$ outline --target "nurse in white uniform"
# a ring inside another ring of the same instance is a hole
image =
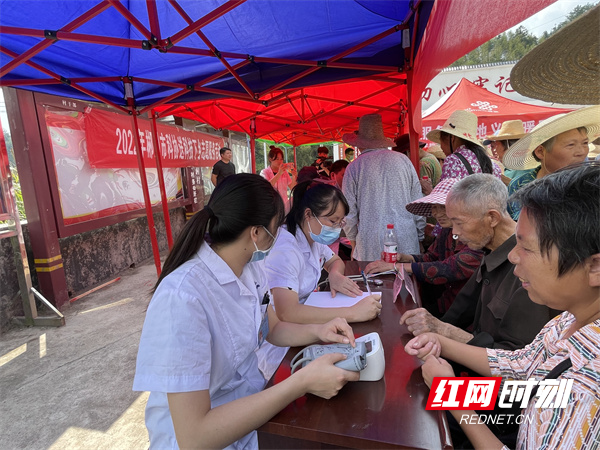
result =
[[[148,308],[140,342],[133,389],[137,391],[150,391],[146,412],[146,424],[150,438],[150,448],[162,449],[189,448],[259,448],[255,430],[296,398],[311,393],[326,398],[334,397],[347,381],[357,380],[360,374],[340,369],[333,364],[344,357],[340,354],[325,355],[276,385],[263,391],[264,379],[259,369],[255,351],[265,338],[275,345],[298,346],[320,341],[354,343],[352,330],[345,320],[338,318],[324,325],[299,325],[279,321],[270,306],[266,278],[260,265],[252,262],[263,259],[273,244],[277,228],[283,220],[283,204],[279,194],[259,175],[240,174],[229,177],[215,189],[208,206],[193,216],[182,231],[167,259]]]
[[[292,207],[286,218],[286,226],[281,228],[276,243],[265,263],[269,286],[272,290],[277,317],[282,321],[298,323],[324,323],[336,317],[343,317],[349,322],[361,322],[373,319],[380,313],[381,305],[378,295],[367,296],[352,307],[322,308],[304,305],[307,298],[316,288],[323,268],[328,271],[332,298],[338,292],[354,297],[363,294],[357,285],[344,275],[345,265],[342,259],[333,253],[328,246],[338,239],[345,222],[344,217],[349,213],[349,206],[341,190],[327,183],[310,180],[296,185],[292,192]]]

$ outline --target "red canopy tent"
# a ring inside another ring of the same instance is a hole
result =
[[[132,116],[132,128],[138,129],[137,117],[167,103],[227,98],[245,99],[257,106],[264,105],[285,99],[300,121],[313,123],[313,134],[322,134],[326,109],[306,112],[316,105],[306,101],[294,103],[287,89],[304,89],[319,83],[340,81],[352,77],[373,77],[393,73],[406,78],[406,93],[397,104],[396,120],[407,116],[412,122],[411,133],[415,139],[420,129],[420,100],[422,91],[437,72],[477,46],[549,5],[556,0],[529,0],[518,5],[502,0],[479,2],[468,0],[435,1],[429,0],[364,1],[359,0],[310,2],[241,0],[192,1],[188,0],[148,0],[144,2],[126,2],[115,0],[44,1],[0,0],[3,13],[0,17],[0,85],[67,96],[87,101],[100,101]],[[344,82],[338,94],[322,99],[310,99],[333,104],[340,123],[356,122],[356,115],[365,112],[348,110],[340,101],[367,104],[367,93],[353,101],[344,97],[357,91],[343,91]],[[145,173],[145,161],[137,151],[150,233],[158,272],[160,264]],[[280,120],[282,112],[277,110],[274,115],[283,134],[294,131],[290,122]],[[225,114],[218,128],[235,127],[241,119]],[[387,111],[391,104],[387,99],[366,110]],[[261,131],[253,120],[248,126],[252,138]],[[168,208],[161,181],[163,210],[168,223]],[[142,148],[135,132],[135,148]],[[477,27],[467,18],[478,17]],[[417,153],[413,152],[413,164],[417,164]]]
[[[161,117],[169,114],[206,123],[215,128],[243,132],[258,138],[268,139],[280,143],[288,143],[294,146],[325,141],[341,141],[342,134],[356,130],[358,118],[365,114],[378,113],[382,115],[386,134],[392,136],[404,127],[406,116],[406,74],[390,74],[372,76],[358,80],[339,81],[306,88],[276,92],[264,98],[262,103],[257,103],[249,99],[223,99],[157,107]]]
[[[442,98],[423,113],[422,124],[422,137],[424,138],[429,131],[440,128],[450,115],[457,110],[466,110],[472,112],[478,116],[478,123],[477,135],[478,139],[482,139],[498,130],[504,121],[518,119],[523,121],[526,133],[541,121],[556,114],[571,112],[571,109],[536,106],[514,101],[493,93],[463,78],[460,82],[456,85]]]

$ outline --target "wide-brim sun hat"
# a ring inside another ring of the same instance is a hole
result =
[[[406,205],[406,209],[411,213],[415,215],[429,217],[431,216],[432,205],[445,205],[447,196],[454,184],[460,180],[457,178],[446,178],[439,182],[429,195],[425,196]]]
[[[546,141],[564,132],[581,127],[586,127],[589,140],[594,140],[600,133],[600,106],[596,105],[582,108],[565,114],[559,114],[546,119],[533,128],[531,132],[518,141],[507,150],[503,157],[503,163],[506,168],[514,170],[526,170],[534,168],[540,164],[533,158],[533,150]]]
[[[522,95],[532,98],[555,103],[583,105],[600,105],[600,4],[577,19],[565,26],[529,52],[511,69],[510,80],[512,88]]]
[[[441,131],[458,137],[464,140],[474,143],[479,146],[483,145],[477,138],[478,117],[473,113],[465,110],[458,110],[453,112],[443,125],[441,129],[432,130],[425,136],[430,140],[439,144],[441,144]]]
[[[492,135],[487,136],[484,144],[488,141],[493,141],[508,140],[519,139],[523,138],[526,134],[523,124],[522,120],[510,120],[502,123],[501,128],[497,132]]]
[[[359,129],[353,133],[347,133],[342,136],[342,140],[348,145],[362,149],[369,149],[395,147],[395,145],[392,139],[386,137],[383,131],[382,116],[378,114],[368,114],[363,116],[359,120]]]

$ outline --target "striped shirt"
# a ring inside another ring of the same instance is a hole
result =
[[[534,408],[536,402],[531,401],[524,413],[527,417],[533,416],[533,420],[524,420],[520,425],[516,448],[541,450],[552,449],[600,449],[600,394],[598,390],[600,383],[600,319],[593,322],[579,329],[568,338],[564,337],[575,318],[568,312],[564,312],[549,322],[529,345],[520,350],[512,351],[493,349],[487,350],[489,364],[493,376],[500,376],[506,380],[525,380],[531,378],[541,380],[560,362],[570,357],[573,366],[558,376],[558,379],[573,379],[573,385],[568,403],[565,409],[543,408]]]

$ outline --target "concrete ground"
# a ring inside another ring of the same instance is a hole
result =
[[[66,325],[59,328],[47,328],[43,327],[14,329],[0,335],[0,449],[147,449],[149,444],[147,432],[144,423],[144,410],[148,394],[131,391],[139,340],[151,289],[157,278],[155,266],[151,260],[121,274],[121,280],[77,300],[64,310]]]

